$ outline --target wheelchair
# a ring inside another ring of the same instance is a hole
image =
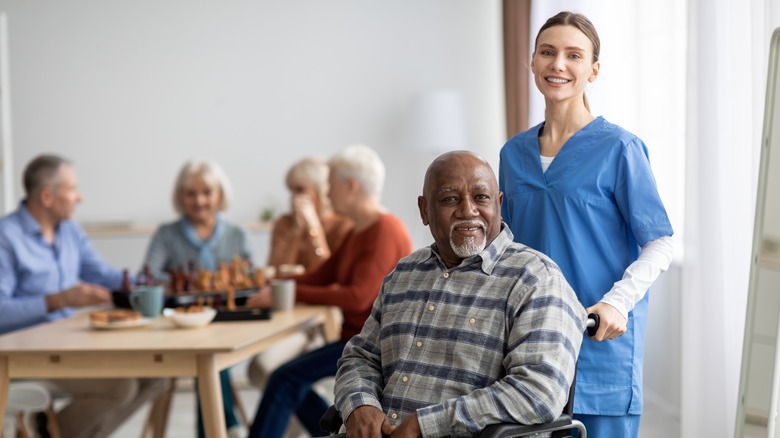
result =
[[[546,433],[551,433],[550,437],[569,437],[575,428],[579,433],[580,438],[588,438],[588,433],[581,421],[574,419],[574,383],[577,379],[576,372],[569,391],[569,396],[563,409],[563,413],[554,420],[548,423],[536,424],[528,424],[506,423],[492,424],[484,429],[479,435],[480,438],[511,438],[529,436]],[[337,435],[342,425],[343,421],[335,405],[331,405],[320,420],[320,429],[332,436]],[[599,325],[599,316],[593,313],[588,316],[587,327],[589,336],[595,335]]]
[[[551,422],[532,425],[527,425],[512,423],[502,423],[490,425],[480,433],[479,438],[510,438],[523,437],[541,434],[551,433],[550,437],[572,437],[572,430],[577,429],[580,438],[587,438],[587,432],[583,423],[573,417],[574,398],[576,374],[569,391],[568,398],[561,415]],[[331,405],[320,421],[320,427],[323,431],[336,436],[341,428],[343,421],[335,405]],[[599,325],[599,317],[595,314],[588,314],[587,329],[589,337],[595,335]]]
[[[572,383],[569,393],[569,397],[561,415],[551,422],[533,425],[526,425],[511,423],[494,424],[487,427],[480,433],[479,438],[510,438],[531,436],[537,434],[552,433],[550,437],[570,437],[572,429],[577,429],[581,438],[587,438],[587,432],[584,424],[573,418],[574,385]],[[320,428],[331,435],[337,435],[342,425],[342,419],[335,405],[331,405],[320,421]]]

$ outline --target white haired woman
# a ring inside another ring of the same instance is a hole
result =
[[[351,220],[334,212],[327,194],[329,190],[329,168],[325,160],[315,157],[308,157],[295,162],[286,173],[285,182],[291,196],[291,212],[280,217],[275,221],[273,227],[268,265],[276,268],[276,272],[281,275],[299,274],[312,271],[325,262],[342,243],[353,225]],[[256,356],[248,365],[248,378],[256,387],[263,390],[272,371],[282,364],[307,350],[322,345],[322,339],[319,335],[301,331],[286,337]],[[291,423],[292,431],[299,430],[297,423]]]
[[[346,148],[329,160],[329,196],[335,212],[353,220],[354,226],[342,244],[325,263],[312,272],[296,277],[296,300],[303,303],[338,306],[343,314],[341,339],[305,353],[279,367],[270,377],[249,434],[250,438],[277,438],[282,436],[291,416],[295,414],[308,431],[315,436],[320,432],[319,420],[329,405],[312,389],[312,385],[322,378],[335,375],[337,362],[347,341],[361,330],[380,288],[383,279],[396,265],[398,261],[412,251],[411,240],[401,220],[391,214],[381,205],[380,200],[385,171],[384,165],[376,152],[362,144]],[[246,304],[265,308],[272,303],[268,288],[264,288],[260,293],[250,298]]]
[[[280,273],[300,271],[308,272],[322,264],[342,242],[352,227],[352,221],[334,213],[327,195],[329,188],[328,179],[329,171],[327,163],[319,158],[309,157],[296,162],[288,171],[285,181],[291,195],[291,212],[280,217],[274,222],[268,266],[275,266]]]
[[[231,195],[230,183],[222,170],[216,163],[207,161],[191,161],[184,164],[177,177],[173,193],[173,208],[182,216],[178,220],[161,226],[154,235],[148,249],[144,263],[156,277],[164,277],[171,269],[186,268],[192,263],[207,270],[215,270],[219,263],[232,261],[235,256],[251,261],[251,255],[248,238],[244,230],[237,226],[226,222],[219,214],[229,206]],[[240,436],[243,432],[236,417],[233,406],[233,398],[229,370],[223,370],[220,374],[226,423],[229,436]],[[198,437],[204,436],[200,409],[198,409]]]

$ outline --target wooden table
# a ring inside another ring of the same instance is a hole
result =
[[[322,328],[328,341],[338,339],[337,309],[325,306],[299,306],[292,310],[273,312],[272,320],[213,323],[203,328],[176,329],[168,319],[161,318],[146,327],[118,330],[96,330],[91,328],[87,315],[81,315],[0,336],[0,413],[6,410],[10,379],[19,378],[106,378],[129,377],[197,377],[206,436],[226,438],[219,371],[251,357],[291,333],[308,328]],[[0,431],[4,419],[0,415]]]

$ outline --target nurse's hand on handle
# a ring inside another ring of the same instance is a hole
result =
[[[599,327],[596,333],[590,338],[598,341],[613,340],[624,334],[626,330],[627,321],[617,309],[611,305],[600,302],[586,309],[587,314],[594,313],[600,316],[600,320]]]

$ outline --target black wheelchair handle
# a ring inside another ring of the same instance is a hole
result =
[[[592,337],[595,335],[599,327],[600,319],[599,315],[594,313],[590,313],[587,320],[586,324],[587,330],[588,335]]]

